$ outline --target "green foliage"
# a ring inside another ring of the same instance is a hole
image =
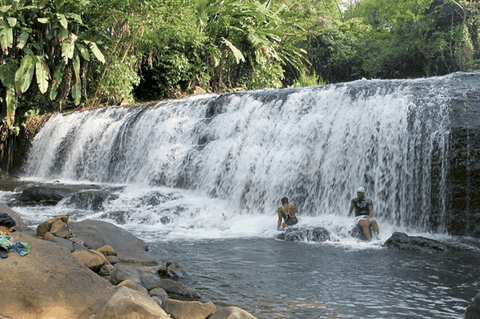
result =
[[[135,100],[132,93],[134,85],[138,85],[140,80],[139,76],[132,67],[136,62],[136,58],[132,56],[125,59],[125,61],[113,64],[108,68],[104,77],[100,81],[98,90],[107,97],[111,99],[113,96],[113,100],[121,102],[124,98],[132,102]]]
[[[306,87],[324,85],[326,84],[321,77],[317,75],[315,71],[313,71],[309,73],[305,70],[302,70],[298,79],[295,80],[292,86],[293,87]]]
[[[0,80],[7,89],[5,95],[7,120],[12,128],[18,95],[28,94],[32,96],[49,92],[48,96],[53,99],[57,97],[57,92],[61,82],[65,82],[62,98],[68,95],[72,78],[63,73],[65,68],[60,66],[75,63],[75,70],[79,71],[81,65],[85,59],[86,53],[85,47],[80,47],[81,40],[88,42],[95,56],[102,62],[103,57],[90,36],[89,32],[85,32],[87,28],[83,23],[81,15],[87,2],[80,2],[72,0],[49,2],[38,0],[27,1],[5,0],[0,8],[1,21],[0,26],[1,63]],[[79,80],[80,75],[77,71],[74,86],[80,92],[81,85]],[[74,101],[76,105],[80,104],[81,95],[75,94]],[[34,78],[37,84],[36,88],[32,88],[31,84]],[[53,78],[49,70],[57,70]]]

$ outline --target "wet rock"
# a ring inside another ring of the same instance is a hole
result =
[[[65,198],[75,193],[74,191],[69,189],[64,188],[46,187],[37,186],[33,187],[26,188],[18,198],[19,201],[24,202],[32,202],[40,204],[52,205],[56,205],[60,201]]]
[[[281,240],[294,242],[297,241],[303,241],[322,242],[330,240],[330,233],[325,228],[321,227],[316,227],[308,228],[310,227],[302,228],[298,228],[294,227],[292,228],[287,228],[281,233],[275,236],[276,239]]]
[[[216,306],[211,302],[206,303],[202,303],[197,301],[183,301],[170,299],[166,298],[168,299],[163,300],[162,307],[166,313],[177,319],[205,319],[216,311]]]
[[[114,318],[131,319],[143,318],[144,319],[170,319],[170,317],[158,305],[158,304],[147,295],[126,287],[121,287],[104,307],[90,319],[110,319]]]
[[[468,306],[465,312],[465,319],[476,319],[480,318],[480,293],[478,293],[474,298],[470,304]]]
[[[104,203],[118,198],[118,195],[113,194],[108,190],[86,190],[74,194],[68,198],[67,202],[69,206],[72,206],[78,209],[87,210],[91,210],[96,211],[104,209]]]
[[[178,263],[176,262],[167,261],[165,266],[162,266],[158,267],[158,271],[159,275],[163,277],[176,278],[184,278],[188,277],[188,275],[184,268]]]
[[[420,236],[408,236],[407,234],[399,232],[395,232],[383,245],[390,249],[407,250],[426,252],[448,251],[448,247],[439,241]]]
[[[244,310],[240,308],[236,307],[227,307],[220,310],[216,311],[213,315],[208,318],[211,319],[256,319],[256,317],[255,317]]]
[[[117,256],[123,261],[139,261],[152,263],[156,264],[154,257],[146,252],[145,253],[146,246],[144,242],[127,231],[119,227],[107,222],[95,220],[85,220],[80,222],[71,222],[70,227],[76,235],[84,240],[86,245],[95,249],[97,249],[105,245],[109,245],[117,252]]]
[[[196,290],[187,286],[180,282],[169,279],[155,279],[147,282],[142,285],[149,291],[156,288],[161,288],[165,290],[171,298],[186,300],[190,300],[199,299],[200,295],[196,291]]]

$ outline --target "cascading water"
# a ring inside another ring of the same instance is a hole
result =
[[[25,176],[53,180],[132,184],[144,187],[158,186],[194,190],[207,197],[226,200],[234,211],[257,215],[274,212],[281,197],[286,196],[299,207],[302,216],[345,215],[356,186],[366,185],[368,195],[375,202],[375,216],[389,224],[431,230],[431,218],[435,218],[435,232],[444,232],[445,206],[444,192],[449,119],[445,92],[451,85],[449,77],[431,80],[375,81],[359,81],[347,84],[310,88],[259,91],[224,95],[211,95],[130,107],[111,107],[63,115],[54,115],[35,138],[25,170]],[[435,214],[431,214],[433,188],[436,192]]]

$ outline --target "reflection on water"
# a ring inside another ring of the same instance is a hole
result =
[[[219,306],[236,305],[250,312],[259,318],[462,318],[467,305],[480,289],[476,266],[480,261],[480,257],[469,253],[429,254],[392,251],[381,249],[359,251],[329,245],[285,242],[259,238],[250,239],[208,240],[193,242],[178,241],[174,242],[158,242],[150,244],[152,253],[159,261],[176,260],[192,273],[190,284],[201,292],[203,301],[212,301]]]

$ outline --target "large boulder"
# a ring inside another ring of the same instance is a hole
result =
[[[110,245],[117,253],[118,258],[124,261],[131,260],[149,263],[156,264],[154,257],[146,252],[146,246],[144,242],[127,231],[117,226],[107,222],[95,220],[86,220],[79,222],[71,222],[70,227],[76,235],[84,240],[85,244],[93,249],[97,249],[105,245]]]
[[[123,287],[118,290],[101,311],[94,315],[91,319],[140,319],[138,318],[147,319],[171,319],[159,305],[151,298],[147,295],[127,287]]]
[[[26,188],[19,197],[18,200],[22,202],[31,202],[39,204],[55,205],[61,200],[66,197],[70,196],[76,192],[72,190],[62,187],[55,187],[37,186]]]
[[[478,293],[469,305],[466,310],[465,315],[465,319],[476,319],[480,318],[480,293]]]
[[[31,252],[22,258],[15,252],[10,252],[8,258],[1,260],[0,283],[0,317],[35,319],[58,318],[67,318],[86,319],[101,309],[115,293],[114,287],[107,281],[90,270],[82,264],[65,248],[48,241],[41,240],[23,233],[17,232],[12,234],[15,241],[28,242],[31,247]]]
[[[383,245],[390,249],[407,250],[427,252],[448,251],[447,246],[440,242],[432,239],[420,236],[408,236],[407,234],[399,232],[395,232]]]
[[[166,313],[171,315],[174,319],[205,319],[216,311],[216,306],[211,302],[206,303],[202,303],[197,301],[182,301],[169,299],[165,299],[162,304],[162,308],[164,309]]]

